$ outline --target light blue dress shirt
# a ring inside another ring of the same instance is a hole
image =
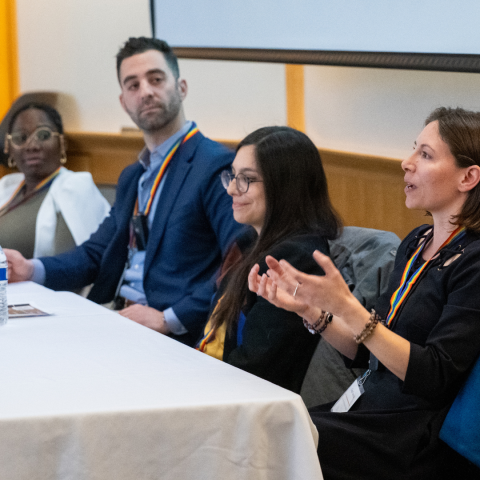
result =
[[[138,197],[139,211],[143,212],[147,204],[154,181],[171,147],[188,132],[192,125],[192,121],[187,121],[181,129],[151,152],[145,147],[139,155],[139,161],[145,169],[138,182]],[[124,271],[123,283],[120,289],[120,295],[132,301],[143,305],[147,304],[145,292],[143,286],[143,277],[145,257],[145,251],[139,251],[135,248],[129,248],[129,267]],[[167,308],[163,313],[167,324],[172,333],[179,335],[188,332],[176,315],[172,308]],[[151,229],[156,210],[168,173],[168,167],[157,189],[147,219],[148,228]],[[45,282],[45,267],[39,259],[33,259],[34,265],[34,273],[32,281],[42,284]]]

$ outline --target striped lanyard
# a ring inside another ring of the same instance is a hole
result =
[[[25,181],[23,180],[16,189],[8,201],[0,207],[0,215],[4,214],[11,210],[15,208],[26,201],[45,188],[49,187],[54,180],[59,174],[62,167],[60,167],[51,174],[39,183],[30,194],[26,195],[21,201],[11,207],[12,203],[23,189],[25,185]]]
[[[167,153],[163,162],[156,177],[150,192],[149,198],[146,205],[144,211],[140,213],[146,217],[150,214],[152,204],[158,188],[169,164],[179,147],[185,143],[199,131],[199,129],[194,122],[191,127],[184,137],[178,140],[171,148]],[[137,198],[134,210],[134,215],[138,215],[138,195]]]
[[[422,273],[433,257],[437,255],[439,251],[456,240],[458,240],[466,234],[465,227],[461,226],[454,230],[451,234],[432,257],[422,265],[410,276],[410,272],[415,264],[417,259],[423,250],[427,241],[424,241],[416,250],[410,259],[407,263],[402,276],[399,287],[393,294],[390,301],[390,309],[386,319],[386,325],[389,326],[398,311],[400,306],[405,300],[411,291],[413,286],[417,281]]]

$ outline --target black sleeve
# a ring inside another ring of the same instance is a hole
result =
[[[410,357],[403,389],[404,393],[411,393],[433,401],[441,399],[449,400],[454,396],[465,379],[469,370],[480,353],[480,244],[479,240],[465,248],[464,254],[445,269],[444,289],[446,300],[441,311],[440,317],[435,323],[424,342],[411,342]],[[419,323],[424,318],[418,318],[411,328],[418,330],[423,326]],[[433,273],[440,275],[442,271],[435,268]],[[435,290],[441,291],[441,286],[436,286]]]
[[[248,308],[243,333],[243,343],[228,351],[227,346],[228,342],[236,344],[236,338],[226,339],[226,349],[224,357],[224,361],[283,387],[294,391],[299,392],[312,355],[319,340],[319,336],[310,334],[304,326],[301,318],[294,313],[275,307],[264,299],[252,294],[248,303]],[[324,274],[312,256],[314,250],[318,249],[328,254],[328,243],[318,236],[314,241],[310,238],[294,238],[275,247],[268,253],[278,260],[285,259],[301,271],[312,274]],[[268,269],[264,261],[260,265],[260,273],[264,273]]]

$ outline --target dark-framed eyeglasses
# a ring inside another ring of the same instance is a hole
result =
[[[220,176],[222,184],[226,190],[234,179],[235,181],[237,190],[241,193],[245,193],[248,191],[250,183],[260,183],[264,181],[260,180],[255,180],[248,177],[242,173],[235,175],[228,170],[224,170]]]
[[[34,139],[40,143],[45,142],[49,140],[55,136],[61,136],[60,132],[54,132],[48,127],[38,127],[29,135],[23,132],[17,132],[7,135],[7,139],[11,144],[15,148],[23,148],[27,145]]]

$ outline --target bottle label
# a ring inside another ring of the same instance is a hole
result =
[[[7,280],[7,268],[0,268],[0,281],[3,281]]]

